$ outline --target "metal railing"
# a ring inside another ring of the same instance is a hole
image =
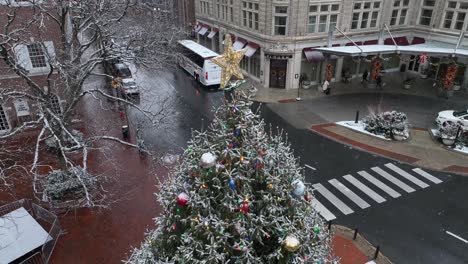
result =
[[[34,254],[25,260],[20,263],[27,264],[40,264],[44,263],[47,264],[49,261],[59,237],[62,233],[62,232],[57,216],[54,214],[34,203],[29,199],[23,199],[5,205],[0,207],[0,217],[7,214],[22,207],[36,220],[40,223],[46,223],[51,225],[45,228],[48,233],[47,239],[41,248],[41,251]]]

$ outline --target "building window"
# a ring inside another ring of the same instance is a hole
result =
[[[0,103],[0,132],[4,131],[8,131],[10,129],[7,118],[6,114],[2,105]]]
[[[205,0],[200,0],[200,12],[203,14],[210,15],[211,11],[210,10],[210,5],[209,1]]]
[[[448,1],[446,6],[445,11],[444,19],[442,23],[442,27],[446,29],[461,30],[463,29],[463,26],[465,22],[466,14],[468,6],[468,3],[464,2],[466,3],[455,1]]]
[[[47,63],[45,54],[43,46],[39,43],[35,43],[27,45],[27,48],[29,55],[32,67],[35,68],[42,68],[47,67]]]
[[[57,115],[61,115],[62,113],[62,111],[59,98],[58,96],[54,94],[50,94],[50,102],[51,106],[50,106],[53,113]]]
[[[243,26],[251,29],[258,30],[259,28],[259,4],[246,1],[242,1],[242,16]]]
[[[409,1],[410,0],[394,0],[393,7],[393,9],[390,21],[390,25],[393,26],[398,25],[402,25],[406,23],[406,19],[408,11]]]
[[[217,16],[218,18],[226,21],[233,22],[234,20],[234,15],[233,1],[235,0],[216,0],[216,4]]]
[[[274,13],[274,35],[286,35],[287,29],[288,11],[288,7],[286,6],[275,6]]]
[[[359,29],[376,28],[378,24],[379,15],[381,7],[381,2],[373,0],[374,1],[360,1],[354,3],[352,19],[351,29]]]
[[[338,20],[338,15],[340,12],[340,4],[315,4],[309,6],[309,14],[307,28],[307,32],[310,33],[323,32],[327,32],[331,30],[334,30]]]
[[[433,11],[435,4],[436,0],[424,0],[422,4],[421,12],[419,22],[420,25],[423,25],[430,26],[432,17]]]

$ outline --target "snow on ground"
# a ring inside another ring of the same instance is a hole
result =
[[[452,149],[455,151],[463,153],[468,154],[468,146],[463,146],[459,144],[458,144]]]
[[[365,125],[364,123],[360,121],[357,123],[356,123],[353,121],[338,121],[340,122],[336,122],[336,124],[359,132],[364,133],[371,136],[390,141],[392,139],[389,139],[382,135],[377,135],[365,130]]]

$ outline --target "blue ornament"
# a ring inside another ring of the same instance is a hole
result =
[[[300,197],[304,195],[305,191],[305,187],[304,183],[300,180],[296,180],[291,183],[293,190],[292,189],[292,194],[296,197]]]
[[[230,188],[234,191],[236,190],[236,187],[234,179],[230,178],[229,183]]]
[[[235,135],[240,135],[241,134],[241,130],[240,129],[236,129],[234,132]]]

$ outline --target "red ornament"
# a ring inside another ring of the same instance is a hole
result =
[[[184,207],[188,205],[187,204],[189,200],[189,196],[185,193],[180,193],[177,197],[177,202],[179,205]]]
[[[244,203],[241,210],[244,214],[248,214],[249,212],[249,207],[247,203]]]
[[[234,147],[233,143],[232,143],[228,144],[229,149],[230,148],[233,148]]]
[[[306,201],[309,202],[312,200],[312,196],[310,195],[306,195],[305,198]]]
[[[264,150],[260,150],[259,153],[261,156],[265,156],[266,154],[266,152]]]

